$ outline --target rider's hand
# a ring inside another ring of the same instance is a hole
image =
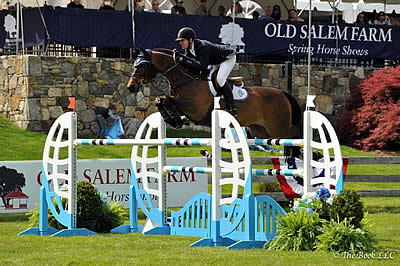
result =
[[[206,80],[208,79],[209,71],[208,69],[204,69],[206,70],[201,70],[200,74],[200,78]]]
[[[178,56],[176,59],[176,62],[179,63],[183,63],[184,62],[184,58],[182,56]]]

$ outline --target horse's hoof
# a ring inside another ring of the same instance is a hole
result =
[[[232,116],[236,117],[238,114],[238,110],[236,108],[232,108],[227,110]]]
[[[186,118],[182,119],[182,121],[183,125],[188,126],[190,125],[190,120]]]

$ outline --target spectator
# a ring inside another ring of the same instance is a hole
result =
[[[145,3],[141,0],[135,0],[135,11],[140,12],[144,11]]]
[[[369,24],[373,24],[374,21],[378,19],[378,14],[376,10],[374,9],[370,17],[370,21],[371,23]]]
[[[80,3],[81,1],[79,0],[74,0],[68,4],[67,7],[68,8],[75,8],[82,9],[85,7]]]
[[[222,5],[220,5],[217,10],[218,16],[221,17],[225,17],[225,13],[226,11],[224,6]]]
[[[259,20],[259,17],[260,15],[258,11],[253,11],[252,16],[254,21],[255,20]]]
[[[133,2],[134,6],[134,10],[137,12],[142,12],[144,8],[144,3],[139,0],[134,0]],[[129,11],[130,7],[129,8],[130,3],[129,2],[126,4],[125,11]]]
[[[82,5],[80,0],[72,0],[67,6],[67,8],[73,8],[80,9],[84,9],[84,6]],[[79,47],[74,47],[74,49],[78,54],[79,55],[84,55],[88,52],[85,48]]]
[[[148,12],[153,13],[162,13],[159,7],[159,4],[158,0],[153,0],[152,3],[152,7],[149,11],[148,9]]]
[[[209,11],[208,13],[206,5],[207,5],[207,0],[200,0],[199,7],[196,9],[195,14],[201,16],[205,16],[209,15]]]
[[[297,10],[293,9],[290,9],[288,12],[288,20],[291,21],[304,21],[304,19],[298,17]]]
[[[368,24],[367,19],[366,21],[365,14],[362,12],[357,15],[357,20],[356,18],[355,24],[363,24],[361,25],[365,24],[364,25]]]
[[[238,2],[236,2],[235,5],[235,18],[245,18],[245,15],[243,13],[243,9],[240,3]],[[233,13],[232,12],[231,17],[233,17]]]
[[[103,0],[103,1],[100,7],[100,10],[115,10],[113,4],[112,0]]]
[[[399,26],[400,26],[400,23],[399,16],[397,15],[395,10],[393,10],[391,16],[392,22],[391,20],[392,24],[392,25]]]
[[[374,21],[374,24],[377,25],[391,25],[390,20],[391,19],[387,16],[386,15],[382,10],[378,15],[378,19]]]
[[[186,11],[184,7],[183,6],[183,0],[176,0],[176,5],[171,8],[171,14],[184,15],[186,15]]]
[[[116,113],[116,108],[114,105],[110,105],[110,107],[109,108],[99,107],[95,107],[96,121],[99,127],[99,128],[98,138],[104,138],[106,129],[105,123],[105,119],[112,118],[115,120],[119,119],[121,118],[117,115],[114,115],[115,111]]]
[[[273,20],[272,15],[271,17],[272,13],[272,8],[271,6],[267,6],[267,8],[265,10],[265,15],[260,16],[260,20]]]
[[[280,20],[281,16],[281,10],[279,5],[275,5],[273,8],[273,11],[271,16],[273,19],[274,20]]]

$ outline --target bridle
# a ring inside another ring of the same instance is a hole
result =
[[[143,56],[138,56],[138,57],[135,61],[134,66],[136,69],[137,71],[138,66],[142,64],[145,64],[144,69],[141,73],[137,73],[136,71],[132,74],[132,78],[133,76],[135,82],[140,86],[138,87],[142,87],[146,84],[149,83],[154,79],[149,77],[149,69],[151,66],[151,61]],[[138,83],[137,79],[136,79],[139,75],[144,77]]]
[[[173,52],[172,56],[174,64],[161,73],[161,75],[154,75],[154,77],[148,77],[152,74],[149,73],[156,70],[150,68],[152,67],[151,58],[150,59],[145,57],[145,56],[140,55],[136,61],[134,66],[137,68],[140,64],[146,64],[144,70],[140,73],[135,73],[135,72],[131,75],[134,77],[134,81],[139,87],[143,87],[146,84],[151,83],[155,87],[155,83],[162,79],[164,75],[166,75],[180,64],[180,62],[177,62],[177,56],[178,52],[175,50],[171,51]],[[192,80],[196,80],[197,79],[193,77],[184,71],[182,71],[183,74],[188,77]],[[136,80],[136,76],[140,75],[144,77],[139,82]],[[157,51],[156,49],[156,52],[161,53],[168,55],[170,55],[162,51]],[[183,85],[187,83],[186,81],[184,84],[180,84],[180,86],[179,87]]]

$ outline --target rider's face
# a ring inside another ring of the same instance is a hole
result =
[[[180,39],[180,44],[183,49],[188,49],[189,43],[190,42],[186,39],[182,39],[181,41]]]

